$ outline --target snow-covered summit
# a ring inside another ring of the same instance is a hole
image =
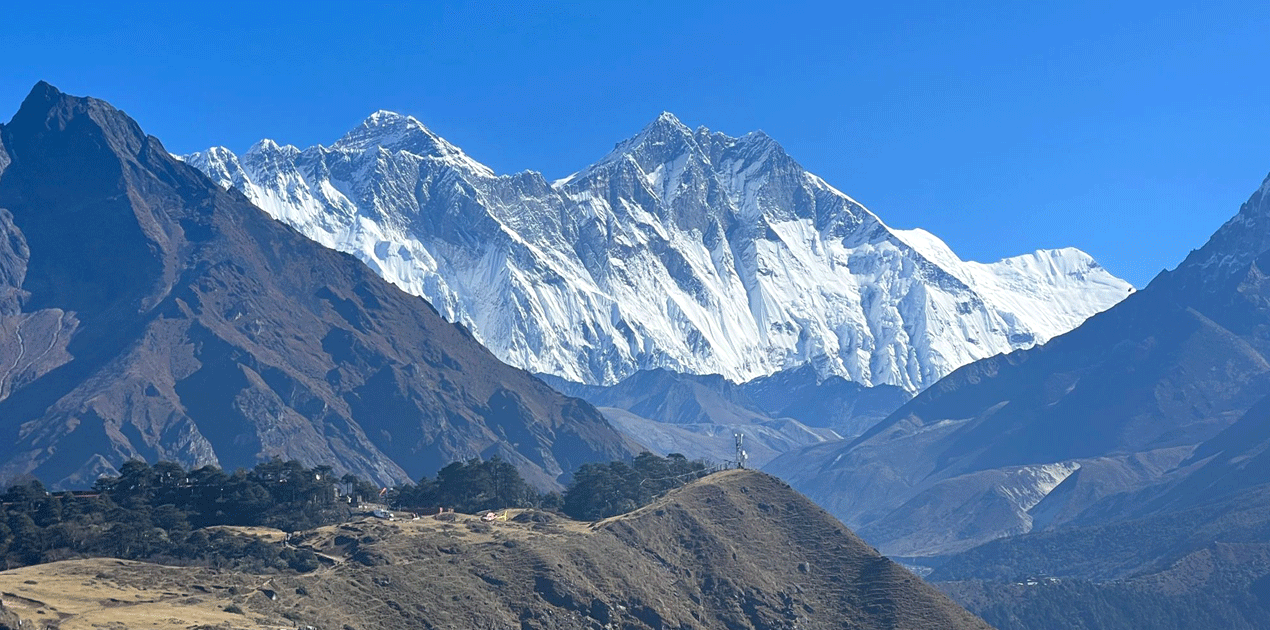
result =
[[[551,184],[534,172],[498,176],[409,116],[378,111],[331,146],[303,149],[260,143],[239,159],[221,147],[185,157],[223,186],[238,187],[266,211],[330,247],[353,253],[401,288],[429,299],[447,318],[464,323],[500,358],[519,367],[588,383],[613,383],[639,369],[660,368],[746,380],[803,364],[868,385],[886,383],[917,390],[969,361],[1045,341],[1122,299],[1132,289],[1076,249],[1045,250],[989,264],[963,261],[935,236],[921,230],[894,230],[861,205],[802,167],[762,131],[735,137],[701,128],[693,130],[666,112],[591,166]]]
[[[462,150],[435,134],[415,118],[384,110],[380,110],[372,114],[357,127],[347,133],[331,146],[332,150],[359,152],[377,148],[392,152],[405,151],[418,156],[438,158],[466,168],[481,176],[491,177],[495,175],[492,170],[467,156]]]
[[[663,112],[634,136],[615,144],[613,150],[592,165],[559,181],[559,185],[585,177],[593,172],[616,162],[630,162],[642,166],[647,164],[649,156],[665,156],[671,153],[681,154],[699,150],[693,141],[693,132],[673,114],[669,112]]]

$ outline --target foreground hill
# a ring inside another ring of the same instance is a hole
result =
[[[734,137],[702,128],[691,129],[667,112],[589,167],[555,183],[532,171],[499,176],[412,118],[381,110],[331,144],[300,149],[264,139],[241,156],[219,147],[184,158],[226,187],[238,189],[275,217],[325,245],[356,255],[400,287],[429,299],[447,319],[463,323],[499,357],[513,365],[587,384],[610,385],[640,370],[661,369],[694,374],[719,374],[737,383],[810,363],[821,376],[837,375],[864,385],[889,384],[916,392],[964,363],[1048,340],[1124,298],[1132,289],[1078,249],[1044,250],[988,264],[962,261],[939,238],[920,230],[894,230],[864,207],[800,165],[774,140],[760,131]]]
[[[450,520],[361,521],[292,535],[292,543],[321,552],[329,567],[308,574],[260,576],[197,568],[180,568],[100,559],[60,562],[0,573],[6,611],[27,620],[60,619],[64,629],[114,621],[126,627],[183,628],[228,624],[235,628],[315,627],[364,629],[398,627],[473,629],[516,627],[528,629],[660,628],[742,629],[833,628],[933,630],[988,629],[986,625],[902,568],[878,554],[822,510],[774,478],[754,471],[729,471],[698,480],[633,513],[592,524],[569,521],[542,512],[514,512],[509,520],[487,523],[461,514]]]
[[[444,321],[425,301],[394,288],[352,257],[322,247],[265,214],[239,193],[223,190],[196,170],[175,159],[124,114],[98,99],[70,97],[41,82],[0,132],[0,446],[0,478],[32,473],[57,485],[86,485],[130,457],[236,469],[273,457],[332,466],[385,484],[415,479],[451,461],[496,454],[511,462],[539,487],[554,487],[559,476],[584,462],[624,457],[633,449],[590,404],[560,395],[529,374],[502,364],[463,329]]]

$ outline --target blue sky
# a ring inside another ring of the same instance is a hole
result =
[[[987,261],[1044,247],[1078,246],[1139,287],[1179,261],[1233,214],[1270,170],[1270,2],[823,2],[646,2],[632,3],[530,3],[500,7],[484,3],[279,3],[271,8],[242,3],[30,3],[6,8],[0,81],[0,117],[7,118],[36,81],[46,79],[67,92],[102,97],[128,112],[176,153],[222,144],[241,151],[262,136],[301,146],[331,142],[377,108],[411,114],[500,173],[534,168],[553,179],[582,168],[667,109],[686,123],[736,134],[760,128],[781,142],[797,160],[898,227],[924,227],[947,241],[964,258]]]

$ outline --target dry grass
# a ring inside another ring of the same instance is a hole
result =
[[[24,620],[66,628],[264,629],[304,627],[364,630],[404,627],[471,629],[506,628],[568,630],[676,628],[803,629],[853,627],[861,629],[958,630],[987,628],[916,578],[880,556],[825,513],[772,477],[750,471],[729,471],[695,482],[638,511],[596,523],[577,522],[551,515],[511,510],[506,521],[484,522],[477,517],[458,514],[393,521],[371,518],[299,533],[285,543],[312,550],[326,560],[323,567],[308,574],[267,576],[99,559],[56,563],[0,573],[0,588],[6,604]],[[271,538],[268,530],[248,533]]]
[[[251,588],[249,576],[222,574],[206,570],[163,566],[111,559],[89,559],[59,562],[0,572],[0,599],[4,606],[32,628],[54,627],[61,630],[140,629],[186,630],[197,625],[222,625],[249,630],[260,630],[290,627],[252,613],[248,605],[239,604],[245,614],[228,613],[223,609],[236,599],[234,592],[242,593]]]
[[[238,535],[258,538],[268,542],[279,543],[286,539],[286,532],[281,530],[267,527],[237,526],[212,526],[204,529],[209,533],[218,531]]]

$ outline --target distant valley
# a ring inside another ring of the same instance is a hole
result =
[[[615,427],[661,455],[674,452],[718,462],[736,461],[734,434],[741,433],[750,464],[759,468],[781,454],[804,446],[858,436],[910,399],[911,394],[900,387],[885,385],[866,387],[836,376],[820,379],[811,364],[738,384],[717,375],[701,376],[660,370],[640,371],[611,386],[582,385],[547,375],[541,377],[559,391],[587,400],[598,407]]]

